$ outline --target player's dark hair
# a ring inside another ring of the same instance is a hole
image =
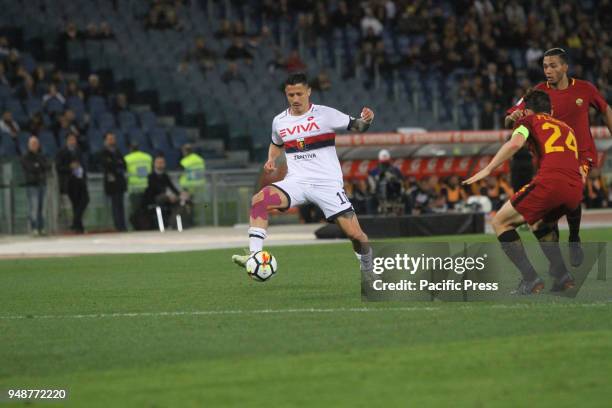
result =
[[[543,57],[552,56],[557,56],[561,59],[563,63],[567,64],[568,63],[568,59],[566,51],[564,49],[556,47],[557,48],[552,48],[546,51],[543,55]]]
[[[295,73],[288,76],[284,83],[284,87],[288,86],[289,85],[293,85],[304,84],[305,86],[309,86],[308,81],[306,74],[302,73]]]
[[[551,114],[551,103],[549,95],[545,92],[540,90],[530,89],[524,97],[525,108],[533,111],[537,113],[544,113]]]

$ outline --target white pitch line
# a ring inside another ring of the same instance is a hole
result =
[[[107,313],[66,315],[14,315],[0,316],[0,320],[52,319],[80,319],[113,318],[154,317],[183,316],[213,316],[217,315],[280,314],[318,313],[323,314],[328,313],[358,313],[383,312],[439,311],[445,309],[452,310],[448,308],[423,306],[421,307],[366,308],[368,307],[356,308],[312,308],[290,309],[226,310],[182,311],[158,312]],[[585,307],[589,308],[607,306],[612,302],[598,302],[596,303],[584,303],[568,304],[560,303],[506,304],[484,305],[477,306],[473,305],[461,305],[456,308],[461,310],[470,309],[517,309],[535,307],[542,305],[558,307]]]

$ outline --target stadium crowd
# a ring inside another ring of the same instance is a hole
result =
[[[273,47],[276,57],[267,63],[270,70],[284,69],[289,72],[308,70],[308,59],[316,58],[318,49],[325,48],[323,65],[329,68],[336,65],[337,30],[340,30],[344,78],[360,75],[366,88],[371,88],[377,75],[385,82],[389,93],[395,77],[403,79],[409,94],[411,90],[406,77],[409,72],[424,77],[433,77],[446,84],[441,90],[445,100],[454,100],[462,108],[461,113],[468,117],[471,108],[479,111],[478,128],[485,129],[502,127],[500,112],[508,108],[529,88],[542,80],[541,60],[544,50],[560,46],[566,48],[571,59],[572,75],[593,82],[607,99],[612,98],[612,55],[610,42],[612,3],[608,0],[580,2],[562,2],[551,0],[532,2],[514,0],[494,2],[488,0],[440,1],[375,0],[361,1],[357,4],[343,0],[332,2],[318,0],[300,1],[253,0],[232,2],[236,13],[222,21],[214,39],[231,39],[231,45],[225,50],[218,50],[208,44],[207,39],[198,38],[193,49],[184,56],[179,69],[193,62],[205,71],[225,62],[228,67],[226,79],[243,81],[244,73],[254,58],[252,51],[260,47]],[[284,56],[279,47],[284,27],[290,27],[289,43],[291,51]],[[447,95],[447,84],[454,84],[454,95]],[[358,36],[351,35],[351,30],[357,30]]]
[[[157,153],[154,164],[150,154],[138,150],[138,144],[133,142],[130,147],[131,153],[125,156],[120,150],[115,134],[109,130],[105,131],[102,148],[94,150],[87,135],[89,128],[98,125],[99,117],[90,109],[95,98],[100,103],[111,100],[110,112],[114,117],[113,123],[120,123],[119,115],[130,107],[127,96],[107,89],[96,74],[90,73],[86,84],[80,84],[77,78],[67,79],[60,68],[66,61],[60,60],[50,68],[32,61],[23,60],[20,51],[10,45],[7,37],[0,37],[0,85],[7,98],[3,98],[4,111],[0,120],[0,142],[3,156],[20,156],[24,174],[24,179],[29,207],[29,227],[34,235],[45,234],[44,205],[48,175],[54,162],[59,182],[59,193],[67,196],[71,204],[73,217],[70,229],[77,233],[84,233],[83,217],[89,203],[87,176],[90,170],[102,172],[104,179],[104,191],[110,201],[115,230],[128,231],[125,217],[124,196],[130,186],[130,194],[136,197],[136,203],[131,198],[134,228],[154,228],[156,220],[152,219],[151,208],[162,206],[164,223],[169,223],[170,216],[189,204],[193,188],[204,183],[204,160],[188,145],[184,146],[181,167],[187,176],[181,179],[181,191],[177,190],[166,174],[161,188],[154,175],[165,174],[165,160],[162,154]],[[66,38],[108,39],[113,37],[106,24],[89,24],[85,32],[79,34],[73,24],[68,24],[61,46]],[[133,166],[131,162],[135,153],[140,154]]]

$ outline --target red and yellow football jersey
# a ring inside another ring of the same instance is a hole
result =
[[[592,106],[599,110],[601,113],[605,113],[608,105],[606,101],[594,85],[587,81],[570,78],[568,88],[561,90],[550,87],[549,83],[543,82],[538,85],[534,88],[545,92],[550,96],[552,107],[552,116],[557,119],[563,121],[573,129],[577,142],[581,163],[590,160],[593,166],[597,166],[597,153],[594,141],[590,131],[589,112],[589,107]],[[522,98],[514,107],[510,108],[507,112],[509,114],[518,109],[524,109],[524,103]]]
[[[539,168],[536,177],[541,178],[545,177],[568,178],[581,181],[581,175],[578,168],[580,164],[577,138],[572,128],[565,123],[547,114],[531,114],[520,119],[515,123],[514,134],[519,133],[525,137],[539,163]]]

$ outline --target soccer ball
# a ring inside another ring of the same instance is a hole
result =
[[[274,256],[266,251],[258,251],[249,258],[246,263],[246,270],[249,277],[258,282],[265,282],[274,276],[277,271],[277,262]]]

